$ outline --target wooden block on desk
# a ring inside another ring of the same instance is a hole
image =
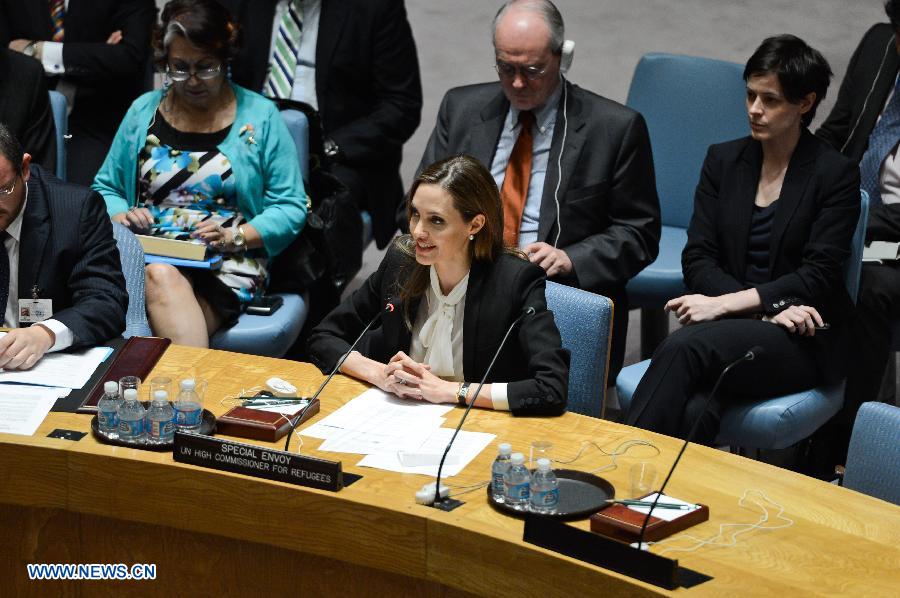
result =
[[[646,515],[623,504],[614,504],[591,516],[590,521],[591,531],[618,540],[629,543],[637,542]],[[651,515],[644,534],[644,541],[655,542],[688,528],[709,520],[709,507],[698,503],[699,508],[689,511],[685,511],[683,515],[669,521]]]
[[[238,406],[233,408],[217,419],[216,432],[220,434],[270,442],[274,442],[285,436],[290,428],[290,422],[305,408],[305,411],[301,419],[297,424],[298,426],[317,414],[320,409],[319,399],[315,399],[310,405],[299,409],[294,413],[290,415]]]

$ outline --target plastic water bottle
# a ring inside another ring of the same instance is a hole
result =
[[[168,400],[168,393],[163,390],[157,390],[154,394],[153,400],[147,412],[148,443],[153,444],[159,444],[172,443],[174,436],[174,410]]]
[[[492,465],[492,476],[491,487],[492,497],[495,502],[501,503],[505,502],[506,491],[505,489],[504,476],[511,466],[511,445],[508,443],[501,443],[498,447],[498,455]]]
[[[104,393],[100,399],[97,406],[98,410],[98,422],[99,430],[108,437],[113,439],[118,438],[118,429],[119,425],[118,412],[119,407],[124,401],[119,397],[118,384],[114,381],[107,381],[104,385]]]
[[[174,403],[175,419],[175,426],[182,431],[196,431],[200,428],[202,413],[202,404],[200,398],[195,389],[195,381],[192,379],[185,379],[180,382],[181,390]]]
[[[531,477],[530,473],[524,464],[525,461],[523,453],[512,453],[510,458],[511,466],[504,476],[504,482],[506,495],[505,502],[514,508],[522,510],[528,510],[530,491],[530,483]]]
[[[542,458],[537,460],[537,470],[531,478],[530,490],[531,510],[536,513],[555,513],[557,509],[559,500],[559,491],[557,478],[551,467],[550,459]]]
[[[119,429],[119,439],[130,442],[144,442],[146,437],[144,427],[144,420],[146,412],[143,406],[138,400],[138,393],[137,389],[129,388],[124,391],[124,400],[118,409]]]

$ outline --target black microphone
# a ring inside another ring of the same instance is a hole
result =
[[[509,326],[479,384],[460,421],[447,445],[440,462],[435,484],[435,492],[434,505],[438,505],[442,502],[440,498],[440,484],[442,469],[446,458],[451,448],[453,443],[477,398],[498,357],[514,327],[526,316],[534,314],[536,310],[532,307],[528,305],[522,312]]]
[[[368,323],[347,351],[341,358],[325,380],[322,383],[306,405],[291,422],[291,425],[285,443],[284,452],[288,451],[290,440],[297,426],[302,419],[305,413],[318,397],[325,387],[333,377],[337,373],[344,362],[365,334],[378,319],[386,312],[394,312],[395,306],[391,303],[387,303],[384,308],[377,313]]]
[[[688,444],[693,438],[703,417],[707,411],[720,385],[729,371],[738,364],[755,359],[764,352],[764,348],[758,345],[752,347],[742,356],[725,367],[721,373],[707,399],[689,431],[679,452],[652,504],[642,524],[638,540],[637,548],[642,550],[645,531],[652,513],[663,493]]]

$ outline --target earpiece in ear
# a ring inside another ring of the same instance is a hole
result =
[[[575,42],[571,40],[565,40],[563,44],[561,52],[560,69],[560,73],[566,73],[571,67],[574,57]]]

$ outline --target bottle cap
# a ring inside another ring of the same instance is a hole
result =
[[[537,460],[537,467],[539,471],[543,472],[547,472],[551,470],[551,463],[549,459],[545,458],[541,458]]]
[[[104,393],[109,394],[118,394],[118,384],[114,381],[108,381],[104,383]]]
[[[522,453],[516,452],[518,453],[512,453],[511,457],[511,461],[512,465],[523,465],[525,460]]]
[[[153,398],[154,402],[168,402],[168,393],[164,390],[155,390]]]
[[[124,391],[123,395],[125,400],[137,400],[138,396],[138,390],[133,388],[129,388]]]
[[[511,443],[501,443],[498,447],[498,451],[500,455],[509,456],[511,453]]]
[[[195,390],[195,383],[194,379],[186,379],[181,381],[180,385],[182,390]]]

